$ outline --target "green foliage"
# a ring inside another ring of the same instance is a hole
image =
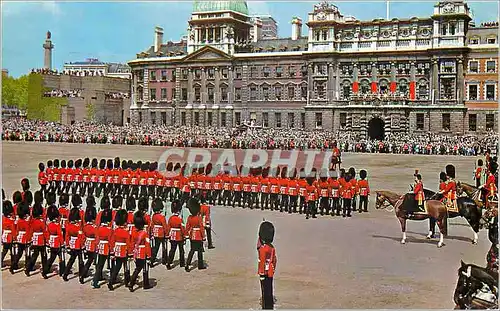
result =
[[[91,103],[87,103],[89,104],[86,104],[86,119],[89,121],[94,121],[96,110],[95,105]]]
[[[29,76],[25,75],[18,78],[17,79],[9,76],[2,76],[2,105],[16,107],[21,110],[25,110],[27,106],[28,98],[28,77]]]
[[[43,87],[43,79],[42,75],[35,73],[29,74],[28,91],[28,96],[27,115],[28,119],[34,119],[59,122],[61,115],[61,107],[67,105],[67,98],[51,97],[44,97],[43,93],[51,90]]]

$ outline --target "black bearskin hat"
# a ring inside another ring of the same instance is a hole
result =
[[[138,209],[141,211],[147,211],[149,207],[148,197],[140,197],[138,201]]]
[[[362,169],[361,171],[360,169],[359,175],[361,179],[365,179],[367,177],[367,173],[366,170]]]
[[[29,179],[25,178],[24,177],[21,181],[21,184],[23,191],[26,191],[30,189],[30,184]]]
[[[134,197],[132,196],[128,196],[126,200],[126,207],[127,211],[134,211],[136,208],[136,201]]]
[[[156,170],[158,165],[157,166],[157,162],[154,162],[150,163],[150,171],[154,171]]]
[[[342,168],[340,170],[340,178],[345,178],[346,177],[345,170],[346,169]]]
[[[114,167],[115,169],[119,169],[120,167],[120,158],[118,157],[117,156],[114,160]]]
[[[445,172],[441,172],[439,176],[440,176],[439,179],[444,182],[445,180],[446,182],[447,177],[446,179],[446,174]]]
[[[345,179],[346,182],[350,182],[352,178],[350,174],[346,174],[344,179]]]
[[[90,163],[90,159],[89,158],[85,158],[83,161],[82,167],[83,166],[84,168],[88,168]]]
[[[46,196],[46,204],[50,206],[51,205],[55,204],[56,202],[56,196],[55,192],[49,192]]]
[[[110,209],[111,205],[110,198],[108,196],[104,196],[101,200],[100,205],[101,210],[105,210]]]
[[[20,203],[22,200],[22,195],[20,191],[15,191],[13,194],[13,203],[16,204]]]
[[[69,195],[65,193],[62,193],[59,197],[59,205],[62,206],[67,206],[69,203]]]
[[[40,172],[43,172],[45,170],[45,166],[41,161],[38,166]]]
[[[422,176],[420,174],[416,174],[415,176],[418,180],[422,180]]]
[[[110,158],[109,160],[108,158],[106,168],[109,169],[113,169],[113,162]]]
[[[13,212],[13,207],[12,203],[8,200],[4,201],[3,202],[3,207],[2,205],[3,214],[4,216],[9,217]]]
[[[179,200],[174,200],[173,202],[172,200],[171,207],[171,212],[174,213],[179,213],[181,210],[181,204]]]
[[[100,217],[101,224],[106,223],[110,223],[112,220],[112,213],[111,209],[104,209],[101,214],[101,219]]]
[[[50,205],[47,210],[47,218],[51,221],[53,221],[57,219],[60,215],[58,210],[56,206],[54,205]]]
[[[101,169],[101,170],[106,168],[106,161],[105,159],[101,159],[99,163],[99,169]]]
[[[43,208],[41,204],[39,203],[35,203],[32,209],[32,214],[34,218],[41,218],[39,217],[43,216]]]
[[[492,221],[489,226],[488,236],[491,243],[496,245],[497,243],[498,245],[498,217],[494,217],[492,220]]]
[[[40,204],[43,202],[43,193],[40,191],[35,191],[34,196],[34,203],[37,204],[37,203]]]
[[[168,162],[166,166],[166,170],[168,171],[172,171],[173,167],[173,166],[172,162]]]
[[[128,160],[127,163],[127,167],[130,168],[132,167],[134,162],[132,160]]]
[[[80,167],[81,169],[82,163],[82,159],[79,159],[75,161],[75,168],[79,169]]]
[[[126,224],[127,222],[127,216],[128,216],[126,211],[124,210],[120,210],[116,212],[115,219],[115,224],[118,226],[122,226]]]
[[[93,158],[91,162],[91,167],[93,168],[97,168],[98,166],[98,160],[97,158]]]
[[[53,163],[53,165],[55,168],[59,168],[60,163],[59,160],[60,159],[55,159]]]
[[[147,163],[142,163],[140,167],[141,171],[148,171],[149,169],[149,164]]]
[[[26,204],[31,205],[33,201],[33,196],[31,192],[32,191],[26,191],[24,195],[24,203],[28,203]]]
[[[121,195],[117,195],[113,198],[112,203],[112,207],[113,209],[117,209],[121,207],[122,207],[123,203],[123,197]]]
[[[128,167],[127,161],[125,160],[123,160],[121,164],[121,168],[124,170],[126,170]]]
[[[66,160],[61,160],[60,164],[61,166],[61,168],[66,168]]]
[[[195,216],[199,214],[201,207],[198,199],[194,198],[190,198],[187,203],[187,206],[191,214],[191,215]]]
[[[52,166],[53,168],[53,161],[52,160],[48,160],[47,163],[47,167],[51,168]]]
[[[21,202],[17,209],[17,213],[20,219],[23,219],[30,215],[30,210],[29,205],[24,202]]]
[[[85,222],[88,223],[95,221],[97,212],[94,206],[87,206],[86,208],[84,218],[85,216]]]
[[[141,230],[143,229],[146,223],[144,217],[143,213],[139,211],[134,214],[134,225],[136,229]]]
[[[141,169],[142,167],[142,161],[140,160],[136,162],[137,166],[137,168]]]
[[[159,212],[163,211],[164,206],[163,202],[160,197],[159,199],[158,197],[154,199],[152,203],[153,207],[153,211],[155,212]]]
[[[353,178],[357,177],[356,176],[356,172],[354,168],[355,167],[350,167],[348,171],[350,176]]]
[[[73,160],[69,160],[68,163],[68,168],[73,168],[74,162]]]
[[[498,168],[498,164],[495,162],[491,162],[490,165],[490,167],[489,171],[493,174],[495,174],[496,173]]]
[[[259,231],[259,237],[262,243],[267,244],[269,244],[273,242],[275,231],[274,225],[271,222],[265,221],[260,224]]]
[[[5,201],[6,197],[4,189],[2,187],[2,193],[1,191],[2,199],[1,197],[2,201]]]
[[[81,196],[78,194],[74,194],[72,197],[71,201],[74,208],[75,207],[81,207],[83,203]]]
[[[75,207],[74,207],[70,210],[69,214],[68,219],[70,222],[74,222],[79,221],[81,220],[80,216],[80,212],[79,208]]]
[[[86,208],[91,207],[95,207],[96,203],[95,197],[93,195],[89,195],[86,199]]]
[[[479,167],[483,166],[483,160],[481,159],[479,159],[477,163]]]
[[[454,177],[455,179],[455,167],[453,165],[449,164],[450,165],[447,165],[445,169],[446,173],[446,175],[453,179]]]

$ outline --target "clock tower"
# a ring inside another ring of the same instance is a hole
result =
[[[338,7],[325,1],[314,6],[314,11],[308,14],[309,38],[309,42],[308,51],[333,51],[335,48],[335,26],[344,22],[344,18],[340,13]]]

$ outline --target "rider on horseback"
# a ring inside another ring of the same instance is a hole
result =
[[[418,207],[420,211],[425,211],[424,206],[425,197],[424,192],[424,187],[422,181],[422,176],[416,172],[414,175],[415,177],[415,183],[413,191],[415,195],[415,199],[417,206]]]
[[[443,191],[439,191],[444,195],[445,199],[445,203],[447,207],[448,210],[452,210],[456,211],[458,210],[457,206],[456,197],[456,183],[454,179],[455,179],[455,167],[451,164],[446,166],[446,176],[448,180],[447,179],[446,187]]]
[[[438,193],[444,193],[446,189],[447,185],[446,183],[447,177],[446,179],[446,174],[445,172],[441,172],[440,174],[440,178],[439,189]],[[445,198],[444,196],[439,200],[442,202],[444,202]]]
[[[496,195],[497,191],[495,176],[495,174],[497,170],[497,166],[498,166],[496,162],[491,162],[489,172],[486,183],[479,188],[482,189],[486,189],[487,193],[485,197],[485,206],[489,207],[489,203],[493,201]]]

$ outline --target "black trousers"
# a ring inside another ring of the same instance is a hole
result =
[[[136,259],[135,262],[135,269],[131,277],[130,284],[129,282],[129,287],[132,288],[135,284],[137,280],[138,276],[141,271],[143,271],[143,287],[146,289],[150,287],[149,284],[149,267],[147,263],[146,259]]]
[[[78,259],[79,275],[82,275],[84,266],[83,256],[82,255],[82,251],[80,250],[72,249],[68,252],[70,253],[70,257],[66,266],[63,277],[67,277],[68,276],[73,265],[77,257]]]
[[[212,232],[212,231],[211,227],[207,227],[205,226],[206,235],[208,243],[208,246],[209,248],[213,247]]]
[[[237,204],[240,208],[242,206],[241,202],[242,198],[242,192],[240,191],[234,191],[233,199],[232,202],[232,206],[235,207],[237,201],[239,203]]]
[[[157,259],[157,257],[160,246],[162,246],[162,264],[164,264],[164,266],[167,262],[167,247],[166,240],[165,238],[155,237],[154,240],[154,245],[152,251],[152,263],[154,263]]]
[[[11,265],[12,269],[15,270],[19,269],[19,264],[24,252],[25,258],[25,266],[26,268],[28,261],[29,263],[29,246],[26,244],[16,243],[17,247],[13,261]]]
[[[317,201],[309,201],[307,202],[306,213],[306,218],[309,218],[309,215],[312,214],[312,217],[315,218],[316,218],[317,209],[316,202]]]
[[[280,194],[280,212],[283,212],[283,209],[285,209],[285,211],[288,211],[288,195],[284,194]]]
[[[33,251],[33,252],[28,264],[27,267],[28,272],[33,271],[36,263],[38,259],[39,254],[41,255],[42,263],[42,267],[45,267],[47,264],[47,258],[46,247],[44,246],[33,246],[31,247]]]
[[[336,213],[337,214],[335,215],[340,216],[341,208],[340,199],[337,197],[333,197],[332,200],[332,214],[333,216],[335,211]]]
[[[97,286],[99,281],[102,279],[103,279],[103,270],[105,263],[108,261],[109,257],[110,256],[98,254],[97,257],[97,261],[96,270],[94,274],[93,281],[93,285],[96,286]]]
[[[247,203],[250,208],[251,192],[243,192],[242,197],[243,195],[243,208],[245,208],[245,206]]]
[[[59,274],[61,277],[65,269],[65,262],[62,255],[62,249],[60,248],[49,248],[50,250],[50,256],[47,262],[47,264],[44,268],[44,274],[48,274],[57,256],[59,259]]]
[[[327,197],[321,197],[320,200],[320,214],[323,216],[326,209],[326,214],[328,214],[330,209],[329,202],[329,198]]]
[[[274,193],[271,193],[270,196],[270,209],[273,210],[278,208],[278,194]]]
[[[230,190],[225,190],[223,191],[222,200],[222,205],[227,206],[229,206],[231,202],[232,197],[231,192]]]
[[[368,212],[368,196],[360,196],[359,205],[359,212],[363,211],[364,209],[364,212]]]
[[[95,260],[97,255],[95,252],[87,252],[87,260],[84,266],[83,271],[80,275],[80,277],[81,279],[87,277],[90,267]]]
[[[476,179],[476,188],[479,188],[481,185],[481,180],[480,179]]]
[[[189,267],[190,265],[195,252],[197,252],[198,258],[198,268],[201,269],[204,267],[203,258],[203,251],[204,253],[203,245],[203,241],[197,241],[191,240],[190,242],[191,246],[187,259],[187,263],[186,267]]]
[[[307,210],[307,202],[304,196],[300,196],[299,205],[299,213],[301,214],[303,213],[306,208]]]
[[[11,269],[13,266],[15,255],[15,251],[13,245],[13,243],[3,243],[2,246],[2,264],[3,266],[3,262],[8,252],[10,251],[11,259]]]
[[[274,305],[273,284],[273,279],[274,278],[265,276],[263,280],[261,278],[260,282],[261,284],[262,300],[262,309],[267,309],[272,310],[274,309]]]
[[[169,254],[168,263],[170,266],[173,262],[173,261],[177,248],[178,246],[179,248],[179,258],[180,266],[183,267],[185,266],[185,259],[184,246],[184,242],[182,241],[174,241],[170,241],[171,246]]]
[[[352,199],[347,198],[343,198],[343,216],[350,216],[351,214],[351,204]]]
[[[115,257],[114,260],[113,268],[111,272],[110,277],[108,284],[112,286],[115,283],[123,264],[124,270],[124,277],[125,285],[127,286],[130,280],[130,271],[128,265],[128,258],[126,257]]]
[[[296,213],[297,211],[297,204],[298,198],[299,197],[290,195],[289,198],[288,204],[287,209],[288,207],[288,213]]]
[[[352,207],[352,211],[356,211],[357,203],[357,196],[355,196],[357,195],[353,196],[352,201],[351,199]]]
[[[261,198],[261,202],[260,202],[262,210],[270,208],[269,207],[269,193],[262,193]]]

